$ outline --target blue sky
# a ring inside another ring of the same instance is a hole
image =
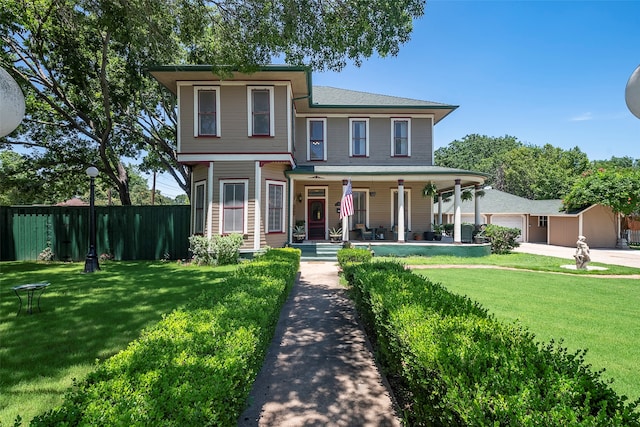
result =
[[[547,144],[567,149],[577,146],[593,161],[625,156],[640,159],[640,122],[627,108],[625,101],[625,86],[632,73],[640,64],[640,1],[459,1],[429,0],[426,5],[424,17],[414,22],[413,39],[402,47],[397,57],[376,58],[365,61],[360,68],[349,66],[340,72],[313,73],[313,84],[440,102],[460,106],[434,128],[434,145],[436,149],[472,133],[493,136],[510,135],[525,143],[540,146]]]

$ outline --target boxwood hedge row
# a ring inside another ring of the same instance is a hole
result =
[[[31,424],[36,426],[67,425],[89,425],[112,426],[120,425],[205,426],[234,426],[243,409],[255,377],[261,366],[282,306],[295,279],[299,267],[300,251],[296,249],[272,249],[257,259],[241,267],[219,285],[212,286],[183,307],[167,315],[157,324],[142,333],[141,337],[121,352],[102,363],[86,379],[76,384],[66,396],[62,406],[35,418]]]
[[[451,426],[576,426],[640,426],[639,402],[627,403],[626,397],[618,396],[601,377],[601,372],[593,372],[584,360],[584,352],[568,353],[566,349],[555,343],[544,345],[536,342],[530,332],[516,325],[499,322],[482,307],[468,298],[449,293],[444,287],[413,274],[398,263],[356,263],[344,266],[345,277],[349,279],[357,308],[373,337],[378,355],[390,378],[398,382],[407,424],[414,426],[446,425]]]

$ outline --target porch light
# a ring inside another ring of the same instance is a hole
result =
[[[303,197],[302,193],[299,193],[297,196],[297,201],[300,203],[302,203],[303,199]]]

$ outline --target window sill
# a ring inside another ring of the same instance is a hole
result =
[[[198,139],[219,139],[222,138],[218,135],[198,135],[194,137]]]
[[[273,138],[276,136],[272,135],[250,135],[249,138],[262,139],[266,139]]]

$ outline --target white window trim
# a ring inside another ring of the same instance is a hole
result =
[[[221,125],[220,102],[220,86],[193,86],[193,106],[194,110],[193,123],[194,137],[221,137]],[[211,91],[211,90],[215,91],[216,97],[216,135],[200,135],[199,132],[199,92],[202,91]]]
[[[224,216],[224,184],[244,184],[244,189],[245,197],[243,209],[244,209],[243,226],[243,234],[248,234],[248,193],[249,179],[229,179],[223,180],[221,179],[219,183],[219,234],[222,235],[224,234],[223,228]]]
[[[313,121],[321,121],[323,124],[323,138],[324,136],[323,145],[323,158],[320,160],[327,161],[327,118],[307,118],[306,126],[307,130],[307,156],[306,160],[311,162],[311,148],[310,150],[311,142],[311,134],[310,123]],[[313,159],[313,161],[318,161],[317,159]]]
[[[269,90],[270,115],[270,125],[269,136],[271,137],[275,136],[275,111],[274,86],[247,86],[247,114],[248,136],[253,138],[253,115],[252,90]],[[254,135],[257,137],[266,136],[264,135]]]
[[[265,234],[269,234],[272,233],[277,234],[281,234],[286,232],[285,224],[286,208],[285,198],[286,196],[286,186],[285,182],[281,181],[270,180],[266,180],[266,191],[267,193],[265,201],[265,214],[264,218],[266,218],[265,225]],[[271,185],[278,186],[282,187],[282,210],[281,227],[281,231],[277,231],[271,232],[269,230],[270,219],[269,215],[270,187]]]
[[[405,224],[405,231],[409,231],[412,230],[412,226],[411,222],[412,220],[411,209],[412,211],[411,204],[411,188],[404,188],[404,192],[408,193],[405,199],[405,203],[404,205],[407,218],[407,222]],[[391,211],[390,222],[393,225],[395,213],[394,210],[394,197],[398,192],[398,188],[391,189],[390,213]]]
[[[354,158],[353,149],[353,121],[359,122],[364,121],[366,128],[366,135],[365,153],[364,157],[368,157],[369,157],[370,132],[369,118],[349,118],[349,156]],[[359,155],[356,157],[362,157],[364,156]]]
[[[391,157],[411,157],[411,118],[391,118]],[[407,122],[407,144],[408,142],[407,151],[407,155],[399,155],[395,153],[395,122]]]
[[[538,227],[540,228],[544,228],[548,227],[548,216],[543,215],[538,217]]]
[[[192,234],[201,233],[203,236],[206,230],[207,218],[207,206],[208,208],[206,189],[206,181],[202,180],[194,183],[194,190],[193,194],[195,199],[193,205],[193,227]],[[202,231],[197,231],[197,222],[196,224],[197,216],[197,207],[198,199],[197,201],[198,189],[199,187],[203,187],[203,200],[202,202],[203,206]]]

